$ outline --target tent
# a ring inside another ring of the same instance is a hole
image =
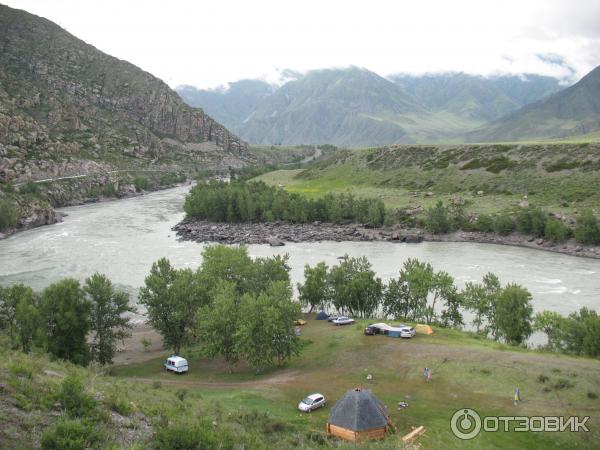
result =
[[[316,320],[327,320],[329,317],[329,315],[323,311],[320,311],[316,316]]]
[[[415,327],[416,332],[419,333],[426,334],[430,335],[433,334],[433,330],[432,330],[431,326],[423,324],[417,324]]]
[[[370,390],[364,390],[357,388],[347,392],[332,408],[329,417],[326,428],[327,434],[336,436],[346,440],[353,441],[372,439],[383,439],[386,435],[389,419],[389,415],[384,405],[374,396]]]

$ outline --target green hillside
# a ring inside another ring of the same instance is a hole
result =
[[[596,208],[600,201],[600,194],[596,188],[600,182],[600,146],[597,142],[549,143],[523,143],[441,146],[395,146],[339,152],[305,170],[271,172],[259,178],[271,184],[281,184],[288,190],[314,197],[330,192],[342,192],[349,191],[365,196],[382,198],[389,207],[417,209],[429,207],[439,200],[449,203],[459,198],[466,202],[467,209],[481,214],[515,208],[526,197],[528,203],[543,207],[560,214],[575,215],[584,207]]]

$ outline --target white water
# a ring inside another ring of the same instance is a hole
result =
[[[38,290],[64,277],[72,277],[82,280],[96,271],[106,274],[115,283],[135,296],[137,290],[143,283],[153,261],[165,256],[177,267],[197,267],[201,262],[202,244],[178,241],[170,228],[183,218],[181,206],[188,187],[180,187],[129,199],[65,208],[61,211],[69,214],[62,223],[26,231],[0,241],[0,285],[23,282]],[[547,309],[567,314],[584,306],[600,311],[600,260],[581,258],[536,250],[487,244],[429,242],[418,244],[379,242],[323,242],[294,244],[274,248],[264,245],[251,245],[248,250],[252,256],[264,256],[287,252],[290,256],[291,274],[294,285],[303,279],[303,265],[324,261],[332,266],[342,254],[367,257],[380,277],[385,280],[397,275],[404,261],[411,257],[430,262],[436,270],[447,270],[455,279],[460,288],[468,281],[479,281],[488,270],[496,273],[503,283],[514,282],[524,285],[532,292],[535,311]]]

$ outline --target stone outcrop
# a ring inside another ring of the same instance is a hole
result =
[[[0,181],[28,179],[59,172],[56,168],[62,160],[85,159],[102,163],[125,157],[147,160],[148,165],[164,159],[177,159],[208,168],[232,165],[238,167],[253,160],[246,144],[198,108],[189,107],[161,80],[131,64],[105,54],[75,37],[50,21],[0,4],[0,144]],[[54,167],[43,167],[54,162]]]

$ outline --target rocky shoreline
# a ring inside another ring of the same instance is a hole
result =
[[[283,245],[287,242],[308,242],[331,241],[339,242],[348,241],[382,241],[416,243],[424,241],[451,242],[469,242],[516,246],[548,251],[575,256],[595,258],[600,259],[600,246],[583,246],[573,240],[558,244],[518,234],[513,234],[506,236],[490,233],[459,231],[441,235],[436,235],[417,229],[369,228],[355,224],[344,225],[327,223],[293,224],[279,222],[269,223],[216,223],[199,220],[185,219],[172,228],[180,239],[199,242],[213,242],[225,244],[268,244],[274,246]]]
[[[34,205],[27,205],[22,219],[17,227],[0,232],[0,240],[7,238],[15,234],[31,229],[47,225],[50,225],[62,222],[63,218],[67,215],[57,210],[52,206],[44,206],[36,204]],[[64,201],[59,208],[109,201],[115,201],[145,195],[152,192],[173,188],[188,184],[190,182],[184,182],[150,188],[139,192],[135,190],[125,190],[119,191],[115,197],[106,197],[102,196],[94,197],[76,198]]]

